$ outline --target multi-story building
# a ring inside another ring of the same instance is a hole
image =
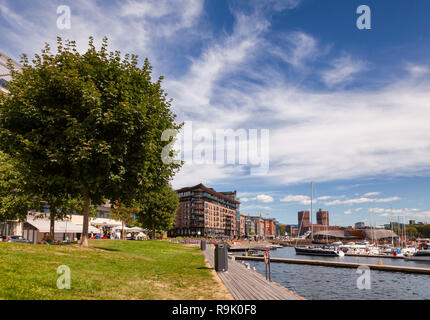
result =
[[[310,214],[309,211],[302,211],[298,212],[298,222],[299,234],[300,236],[311,230],[315,232],[318,231],[337,230],[340,228],[336,226],[329,226],[329,211],[323,211],[319,209],[316,214],[317,218],[317,224],[311,224]]]
[[[237,225],[236,236],[242,238],[246,236],[246,217],[245,215],[240,213],[239,215],[239,219],[237,220],[236,221]]]
[[[177,190],[179,198],[180,204],[179,208],[176,213],[174,227],[170,233],[173,236],[194,236],[217,237],[233,237],[236,233],[236,218],[240,203],[236,197],[236,192],[218,192],[211,188],[207,188],[202,183],[192,187],[188,187]]]
[[[248,216],[245,216],[245,233],[247,237],[254,236],[258,233],[257,232],[255,221],[252,217]]]
[[[355,229],[361,229],[365,228],[365,223],[363,222],[358,222],[356,223],[355,224]]]
[[[299,211],[298,214],[298,221],[299,235],[302,235],[307,232],[310,228],[310,212],[308,211]]]
[[[288,236],[296,236],[298,231],[298,225],[285,225],[285,232],[286,232]]]
[[[329,225],[329,212],[327,211],[322,211],[320,208],[319,211],[316,212],[317,222],[318,225]]]
[[[276,230],[275,219],[264,219],[264,237],[271,237],[273,238],[277,236]]]

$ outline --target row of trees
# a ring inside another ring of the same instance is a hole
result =
[[[169,183],[182,164],[177,162],[165,163],[161,159],[162,149],[173,141],[161,141],[162,132],[168,129],[179,130],[181,125],[175,123],[175,115],[171,110],[171,102],[162,88],[162,77],[153,83],[151,76],[152,68],[147,58],[139,68],[137,56],[127,54],[122,59],[119,51],[107,52],[108,40],[104,37],[100,50],[95,49],[93,37],[89,39],[89,49],[83,55],[78,52],[74,41],[63,41],[57,38],[57,53],[52,53],[48,44],[31,62],[25,54],[21,56],[22,71],[14,70],[11,63],[9,66],[13,80],[8,86],[9,95],[0,97],[0,219],[24,219],[30,209],[38,210],[43,204],[49,204],[52,224],[75,210],[83,213],[82,245],[88,246],[88,231],[90,210],[107,199],[115,200],[119,209],[113,214],[132,212],[144,224],[152,229],[169,227],[178,204],[177,195],[171,188]]]
[[[427,224],[423,225],[410,225],[406,226],[406,233],[408,238],[418,238],[422,237],[423,238],[430,238],[430,224]],[[395,228],[394,226],[394,232],[400,235],[402,234],[402,230],[396,226]]]

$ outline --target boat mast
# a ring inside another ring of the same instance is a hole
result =
[[[390,206],[390,229],[392,232],[392,247],[394,247],[394,236],[393,225],[392,218],[393,220],[392,213],[392,206]]]
[[[313,242],[313,183],[311,180],[311,209],[310,213],[311,223],[311,239]]]

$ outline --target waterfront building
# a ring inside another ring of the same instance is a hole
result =
[[[298,231],[298,225],[285,225],[285,230],[288,236],[296,236]]]
[[[237,225],[236,230],[236,236],[242,238],[246,236],[246,217],[244,214],[240,213],[239,212],[239,217],[236,221]]]
[[[318,210],[316,214],[317,220],[317,224],[320,225],[329,225],[329,212],[327,211],[323,211],[320,209]]]
[[[363,222],[358,222],[356,223],[355,224],[355,229],[361,229],[365,228],[365,223]]]
[[[172,236],[194,236],[217,237],[234,237],[236,233],[237,217],[240,203],[236,196],[236,191],[230,192],[218,192],[201,184],[191,187],[187,187],[177,190],[179,198],[180,204],[175,216],[174,228],[168,233]]]
[[[306,210],[307,211],[299,211],[298,214],[298,222],[299,234],[300,236],[307,232],[309,229],[310,231],[310,212]]]

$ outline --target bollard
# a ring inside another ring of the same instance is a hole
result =
[[[206,240],[202,239],[200,243],[200,247],[202,251],[205,251],[206,249]]]
[[[215,247],[214,257],[215,263],[215,270],[218,271],[227,271],[228,269],[228,249],[226,244],[217,244]]]

